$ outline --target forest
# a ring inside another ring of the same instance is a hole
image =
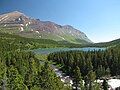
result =
[[[68,44],[61,44],[52,40],[42,40],[26,38],[15,35],[6,34],[4,33],[0,33],[0,90],[71,90],[72,88],[73,87],[64,86],[64,84],[60,79],[55,73],[48,62],[51,61],[56,62],[56,64],[61,66],[61,70],[71,77],[72,77],[73,81],[73,85],[76,89],[77,90],[101,90],[102,87],[105,90],[107,90],[108,87],[107,80],[109,77],[115,76],[119,77],[120,73],[120,46],[118,45],[114,47],[112,47],[102,51],[101,50],[97,51],[87,51],[89,52],[81,51],[74,51],[58,52],[49,54],[47,58],[49,60],[47,61],[41,62],[35,55],[32,51],[31,53],[30,50],[38,48],[44,48],[67,47]],[[104,83],[101,85],[95,81],[98,79],[103,79]],[[74,48],[74,45],[69,46]]]
[[[41,42],[46,43],[43,39],[43,41],[37,41],[12,35],[8,34],[2,34],[4,33],[0,34],[0,90],[70,90],[70,89],[64,86],[64,85],[56,75],[54,71],[52,69],[47,61],[43,63],[39,62],[41,61],[35,57],[35,54],[27,50],[32,49],[39,47],[42,47],[41,43],[38,42]],[[54,43],[53,44],[54,46],[58,46],[52,41],[47,43]]]
[[[51,61],[58,63],[56,64],[60,64],[62,68],[61,68],[65,73],[73,78],[73,86],[77,87],[76,88],[76,90],[78,90],[79,87],[80,89],[81,90],[100,90],[100,88],[104,88],[102,89],[107,90],[107,82],[106,80],[110,77],[115,76],[119,77],[120,73],[120,47],[118,44],[118,46],[107,49],[104,51],[98,50],[100,51],[87,51],[89,52],[83,51],[76,51],[58,52],[49,54],[48,59],[49,60],[53,60]],[[102,79],[104,80],[103,85],[98,84],[98,83],[94,81],[98,79]],[[83,85],[83,81],[84,79],[84,83]]]

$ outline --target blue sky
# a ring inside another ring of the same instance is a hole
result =
[[[55,22],[59,24],[64,25],[68,24],[82,31],[87,34],[88,37],[94,42],[101,42],[110,41],[115,39],[120,38],[120,0],[1,0],[0,3],[0,14],[17,10],[22,12],[29,16],[36,18],[39,18],[40,20],[51,21]]]

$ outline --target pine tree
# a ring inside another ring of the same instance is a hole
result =
[[[110,68],[107,68],[105,74],[107,77],[110,77]]]
[[[2,89],[2,90],[6,90],[6,83],[7,85],[6,76],[6,68],[4,62],[3,63],[1,59],[0,61],[0,85]]]
[[[105,78],[103,81],[103,84],[102,85],[104,90],[108,90],[108,84]]]
[[[31,90],[32,86],[33,88],[34,80],[35,73],[35,69],[34,65],[35,67],[34,63],[35,63],[33,58],[30,58],[29,61],[28,67],[29,65],[29,67],[26,73],[24,82],[25,84],[28,88],[28,90]]]
[[[81,75],[80,69],[77,65],[74,71],[74,78],[73,82],[74,84],[72,85],[76,87],[76,90],[78,90],[79,87],[81,89],[79,90],[83,90],[84,89],[83,84],[82,76]]]
[[[7,82],[9,88],[11,89],[9,90],[24,90],[22,89],[26,90],[27,89],[23,81],[23,77],[20,75],[19,74],[17,70],[17,69],[12,66],[9,68],[8,75],[8,82],[7,80],[8,84]]]
[[[96,78],[96,76],[95,71],[94,73],[91,69],[91,72],[90,70],[88,74],[87,77],[88,75],[89,85],[89,90],[93,90],[93,84]]]
[[[63,84],[56,76],[56,75],[50,67],[48,63],[49,62],[45,62],[45,65],[41,68],[41,72],[38,73],[36,81],[37,81],[37,84],[41,89],[46,90],[61,90],[63,88]]]

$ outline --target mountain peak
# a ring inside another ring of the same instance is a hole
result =
[[[76,29],[70,25],[65,25],[63,26],[55,23],[51,21],[42,21],[38,19],[32,19],[22,13],[18,11],[12,11],[14,12],[4,14],[0,16],[0,25],[6,28],[8,28],[6,27],[10,28],[10,26],[12,31],[14,27],[16,31],[16,28],[18,28],[18,31],[16,32],[12,32],[22,36],[27,37],[38,38],[45,39],[49,39],[57,41],[66,41],[72,43],[83,43],[84,40],[84,43],[91,43],[91,42],[86,36],[86,35],[79,30]]]
[[[11,13],[23,14],[22,12],[18,11],[14,11],[12,12]]]
[[[2,14],[3,15],[8,15],[15,14],[19,15],[23,15],[25,14],[19,11],[12,11],[14,12],[10,12]]]
[[[62,27],[69,28],[73,28],[73,26],[69,25],[65,25]]]
[[[0,15],[2,17],[16,17],[19,16],[17,17],[22,16],[27,16],[23,14],[25,13],[23,13],[18,11],[12,11],[14,12],[10,12]]]
[[[27,16],[25,14],[19,11],[14,11],[7,14],[10,15],[16,15],[14,16],[18,15],[19,17],[19,15],[23,16]]]

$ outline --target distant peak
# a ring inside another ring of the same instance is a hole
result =
[[[12,14],[23,15],[25,15],[21,12],[17,11],[11,11],[13,12],[9,12],[1,14],[2,15],[6,15],[9,14],[7,15]]]
[[[14,11],[10,13],[22,14],[24,14],[22,12],[18,11]]]
[[[42,21],[43,23],[50,24],[56,24],[54,22],[50,21]]]
[[[63,27],[69,28],[73,28],[73,26],[69,25],[64,25]]]
[[[28,18],[30,18],[23,13],[19,11],[14,11],[9,13],[8,12],[8,16],[9,14],[15,16],[13,15],[20,16],[24,16]]]

